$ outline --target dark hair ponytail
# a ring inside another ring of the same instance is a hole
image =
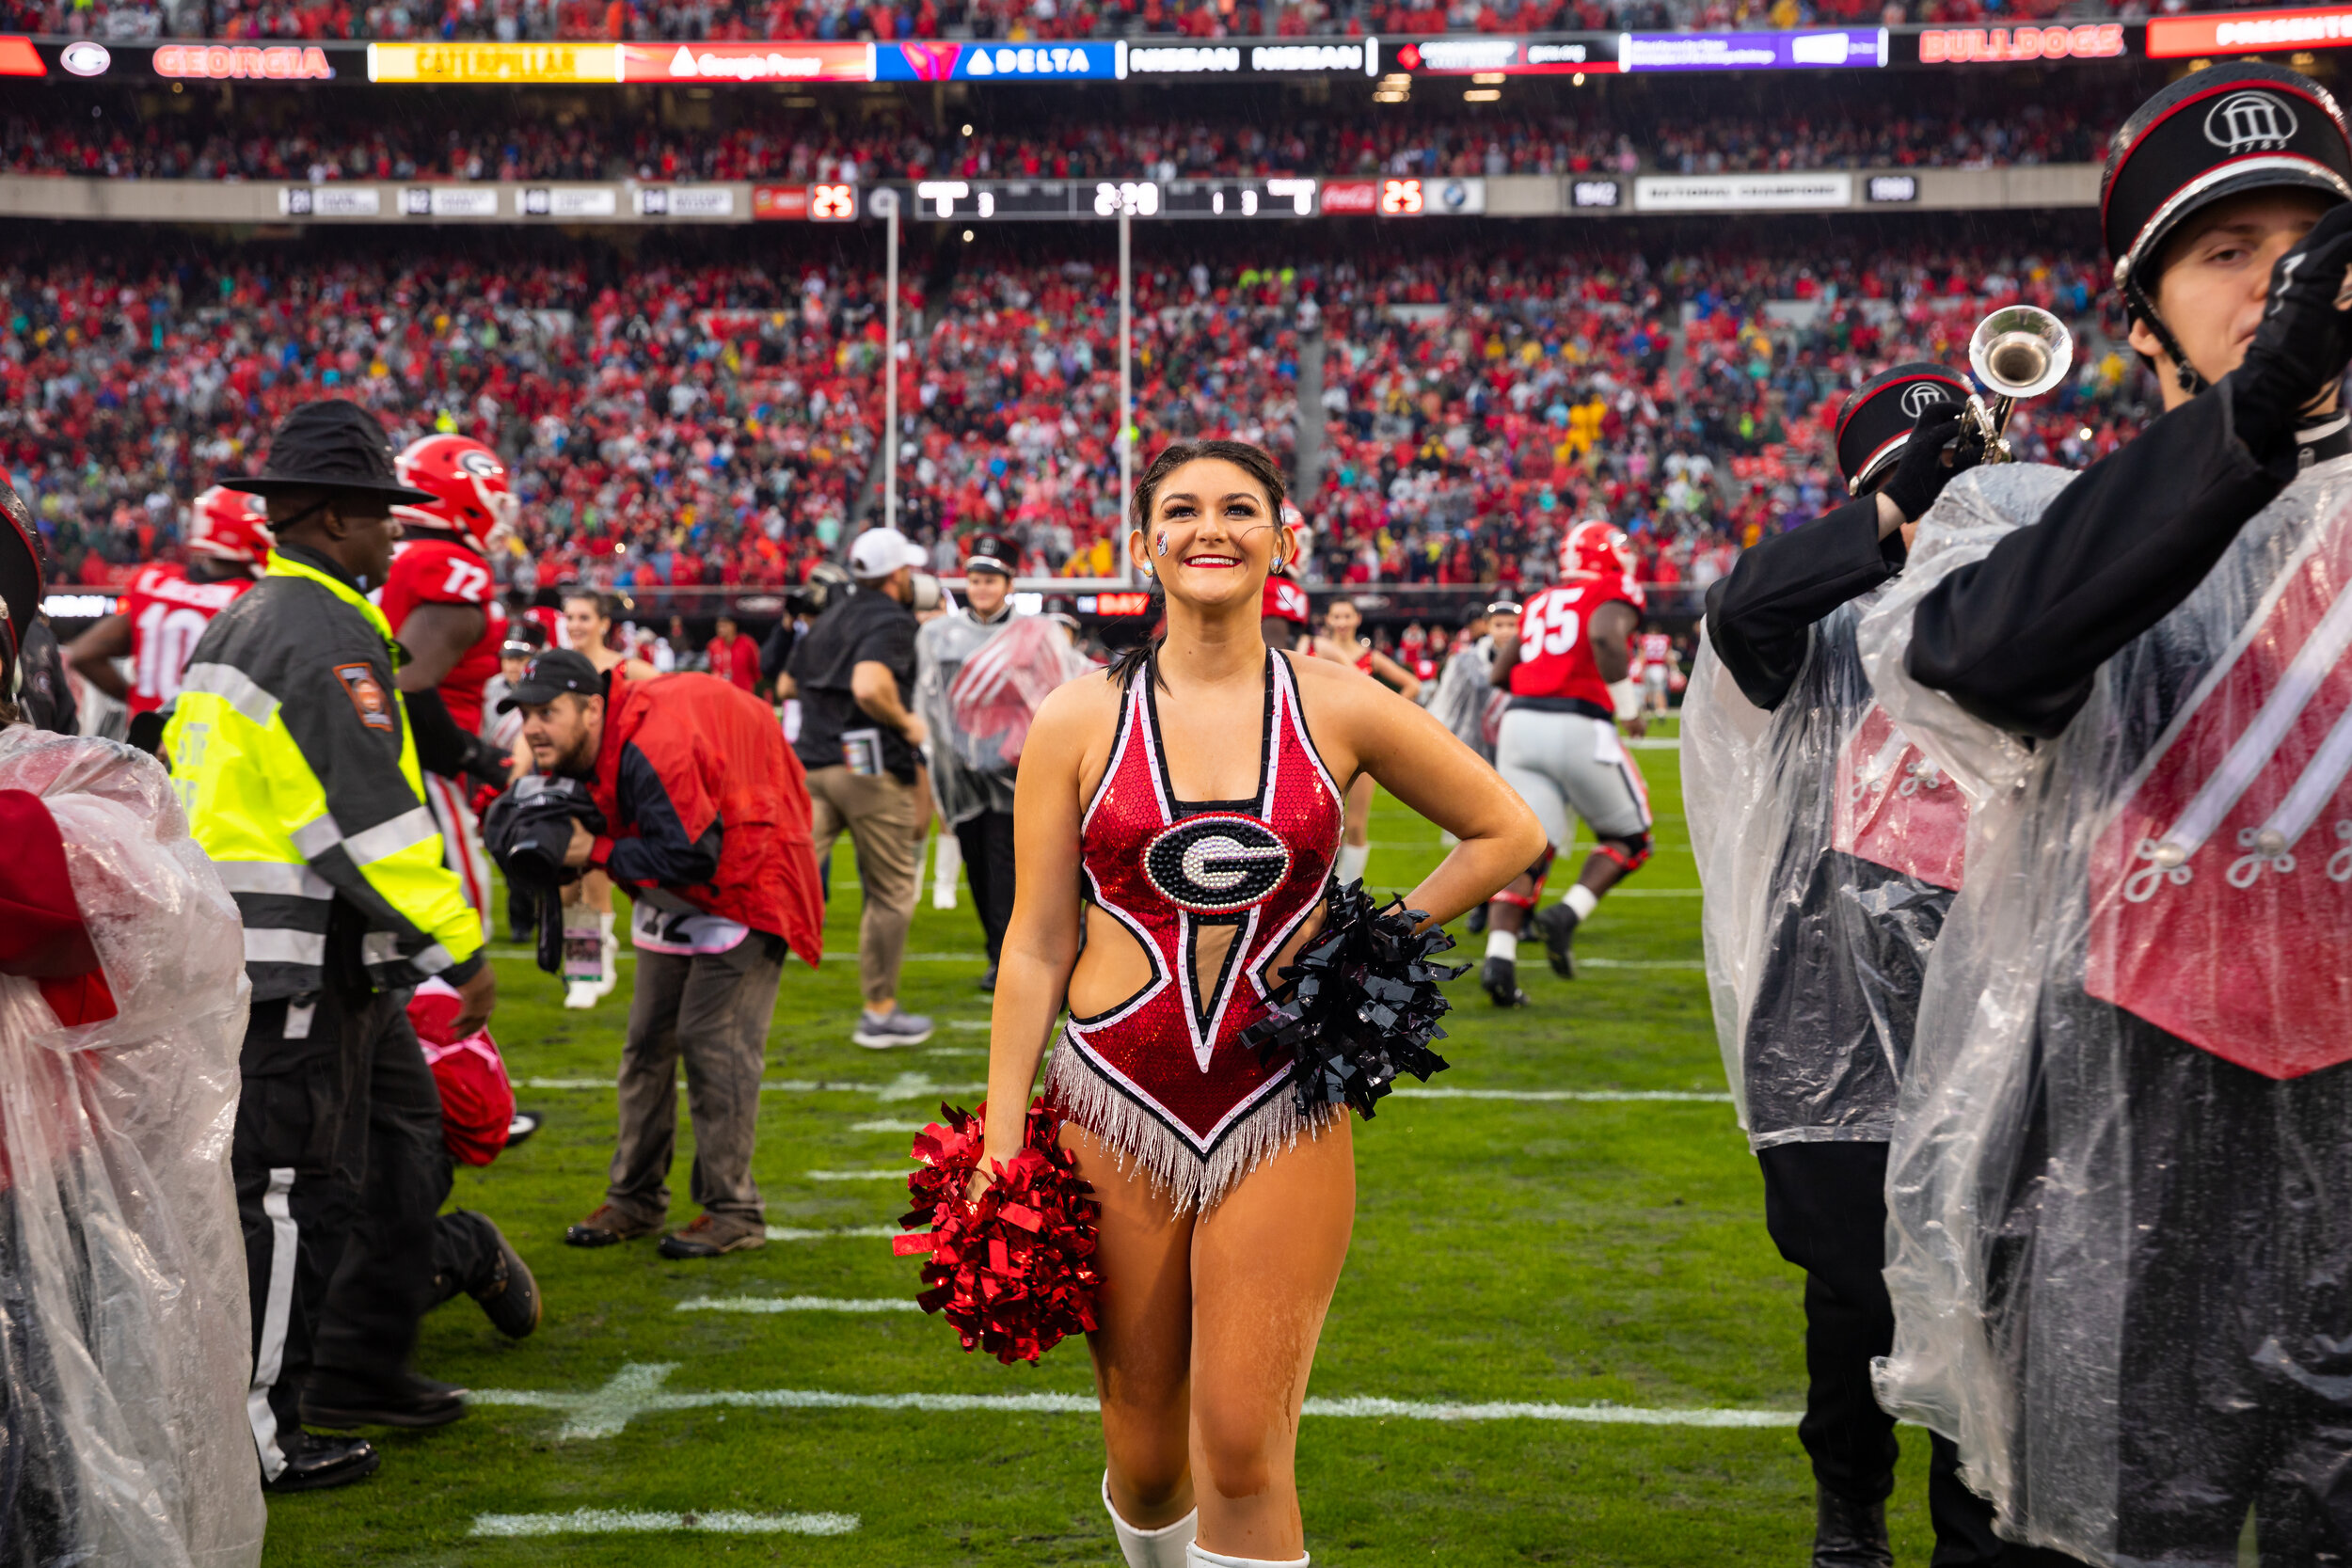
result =
[[[1130,502],[1131,527],[1146,532],[1158,488],[1176,468],[1194,461],[1214,459],[1231,462],[1250,475],[1265,490],[1269,513],[1279,526],[1287,489],[1280,468],[1269,453],[1254,444],[1231,439],[1216,438],[1170,444],[1156,455],[1137,482]],[[1166,599],[1164,586],[1156,574],[1152,577],[1146,614],[1153,630],[1144,641],[1120,651],[1112,661],[1109,672],[1124,691],[1149,667],[1156,682],[1156,657],[1166,639]]]

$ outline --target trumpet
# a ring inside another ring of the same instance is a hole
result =
[[[2017,403],[2048,393],[2065,378],[2073,360],[2073,342],[2067,327],[2051,312],[2027,305],[2013,305],[1992,311],[1976,328],[1969,342],[1969,361],[1976,378],[1993,394],[1991,404],[1972,393],[1964,414],[1965,433],[1982,443],[1985,463],[2010,462],[2013,459],[2004,431]]]

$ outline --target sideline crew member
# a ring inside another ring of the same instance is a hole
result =
[[[932,1033],[931,1020],[901,1009],[897,997],[905,943],[918,888],[925,813],[915,792],[928,727],[910,706],[916,671],[914,573],[928,564],[929,555],[896,530],[877,527],[858,536],[849,554],[855,591],[829,605],[793,649],[777,695],[802,702],[801,730],[794,743],[813,800],[816,859],[823,866],[842,832],[852,837],[863,902],[858,951],[864,1007],[851,1039],[869,1050],[923,1043]]]
[[[523,736],[541,772],[584,780],[608,830],[598,836],[575,820],[566,865],[602,869],[634,899],[631,939],[640,957],[619,1082],[619,1130],[605,1201],[564,1237],[574,1246],[599,1247],[659,1232],[666,1219],[675,1132],[675,1077],[683,1059],[696,1148],[690,1194],[704,1212],[659,1245],[668,1259],[705,1259],[765,1244],[764,1209],[751,1172],[762,1069],[784,959],[789,949],[814,967],[821,958],[822,907],[809,839],[809,801],[802,771],[767,705],[720,677],[691,672],[639,683],[600,673],[580,653],[558,649],[536,656],[501,705],[523,714]]]
[[[389,627],[364,592],[386,578],[397,532],[390,506],[432,499],[396,481],[389,441],[372,413],[344,401],[300,404],[278,426],[262,476],[228,484],[265,497],[277,546],[262,582],[215,617],[192,654],[166,740],[194,837],[217,865],[244,917],[246,969],[253,987],[231,1164],[246,1243],[255,1361],[248,1412],[266,1485],[280,1492],[340,1484],[374,1468],[368,1445],[311,1437],[299,1424],[434,1426],[464,1414],[463,1390],[409,1370],[419,1319],[436,1299],[436,1214],[450,1187],[437,1094],[399,991],[437,974],[460,993],[462,1033],[485,1022],[496,1000],[478,920],[444,863],[394,671],[400,657]],[[482,1263],[469,1259],[448,1272],[471,1278]]]

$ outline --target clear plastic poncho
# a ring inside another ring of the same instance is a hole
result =
[[[1892,1136],[1898,1083],[1908,1060],[1923,974],[1961,875],[1967,806],[1958,788],[1886,715],[1865,673],[1854,637],[1862,616],[1890,590],[1883,586],[1845,604],[1812,626],[1804,660],[1784,699],[1770,712],[1751,705],[1716,651],[1704,623],[1681,716],[1686,815],[1704,894],[1703,932],[1710,996],[1727,1078],[1753,1148],[1821,1141],[1884,1142]],[[2039,469],[2052,494],[2070,475]]]
[[[251,1358],[245,1253],[229,1169],[248,996],[238,912],[211,863],[195,844],[166,770],[151,757],[110,742],[43,735],[20,724],[0,731],[0,787],[38,794],[60,828],[74,894],[119,1010],[113,1019],[64,1028],[34,979],[0,975],[0,1562],[156,1568],[230,1568],[259,1561],[265,1517],[245,1402]]]
[[[952,827],[988,811],[1011,812],[1018,764],[1034,714],[1055,689],[1096,666],[1074,649],[1066,626],[1047,617],[1015,614],[987,625],[960,610],[927,622],[918,632],[915,708],[930,732],[929,773],[943,822]]]
[[[1483,638],[1454,652],[1442,668],[1429,709],[1460,740],[1491,765],[1501,720],[1510,694],[1491,685],[1492,639]]]
[[[1911,680],[1903,667],[1915,606],[1938,581],[2041,514],[2053,495],[2032,469],[1980,469],[1955,482],[1925,518],[1907,571],[1860,627],[1860,647],[1882,704],[1972,798],[1967,877],[1931,963],[1890,1160],[1890,1285],[1899,1322],[1893,1354],[1879,1365],[1881,1402],[1958,1439],[1969,1482],[1995,1504],[2004,1534],[2104,1564],[2236,1562],[2236,1530],[2256,1505],[2266,1561],[2315,1560],[2272,1539],[2341,1477],[2352,1404],[2352,463],[2314,467],[2254,517],[2187,601],[2100,668],[2090,699],[2059,739],[2030,748]]]

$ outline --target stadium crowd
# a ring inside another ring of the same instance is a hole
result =
[[[198,129],[153,119],[140,126],[12,114],[0,128],[0,167],[13,173],[148,179],[395,180],[826,180],[1256,176],[1289,174],[1483,175],[1725,171],[1860,166],[1982,166],[2097,161],[2100,128],[2113,120],[2082,103],[2007,113],[1820,111],[1792,122],[1726,116],[1615,123],[1607,116],[1300,120],[1275,131],[1202,121],[1149,124],[1089,122],[947,135],[831,135],[809,119],[697,132],[644,124],[512,120],[481,129],[390,120],[377,113],[339,126],[311,113],[282,131],[261,131],[248,121]]]
[[[2060,16],[2146,14],[2144,0],[6,0],[0,19],[9,30],[129,40],[158,36],[237,39],[456,39],[505,41],[601,39],[680,40],[977,38],[1020,40],[1169,35],[1196,38],[1437,33],[1793,28],[1818,24],[2006,23]]]
[[[441,255],[326,263],[261,255],[91,271],[86,261],[0,275],[0,446],[67,581],[104,581],[175,548],[181,504],[218,472],[243,469],[271,420],[296,400],[342,394],[376,407],[398,437],[454,429],[498,445],[516,467],[529,528],[499,570],[525,589],[574,580],[629,589],[797,582],[878,504],[883,356],[878,277],[842,266],[644,262],[627,277],[591,278],[586,264],[453,262]],[[1821,433],[1843,394],[1879,364],[1923,356],[1956,365],[1983,309],[2020,297],[2058,311],[2084,341],[2075,381],[2017,420],[2020,448],[2072,462],[2113,445],[2121,405],[2145,391],[2092,310],[2094,271],[2081,257],[1921,251],[1856,262],[1730,252],[1622,264],[1583,258],[1404,259],[1284,270],[1150,264],[1136,271],[1136,419],[1144,450],[1185,435],[1236,434],[1320,474],[1305,495],[1317,530],[1313,576],[1331,582],[1517,580],[1547,573],[1556,533],[1572,518],[1604,511],[1635,533],[1658,582],[1706,573],[1778,519],[1818,515],[1832,483]],[[983,528],[1016,540],[1024,575],[1109,573],[1118,516],[1116,273],[1095,261],[979,265],[902,289],[902,524],[952,569],[957,541]]]

